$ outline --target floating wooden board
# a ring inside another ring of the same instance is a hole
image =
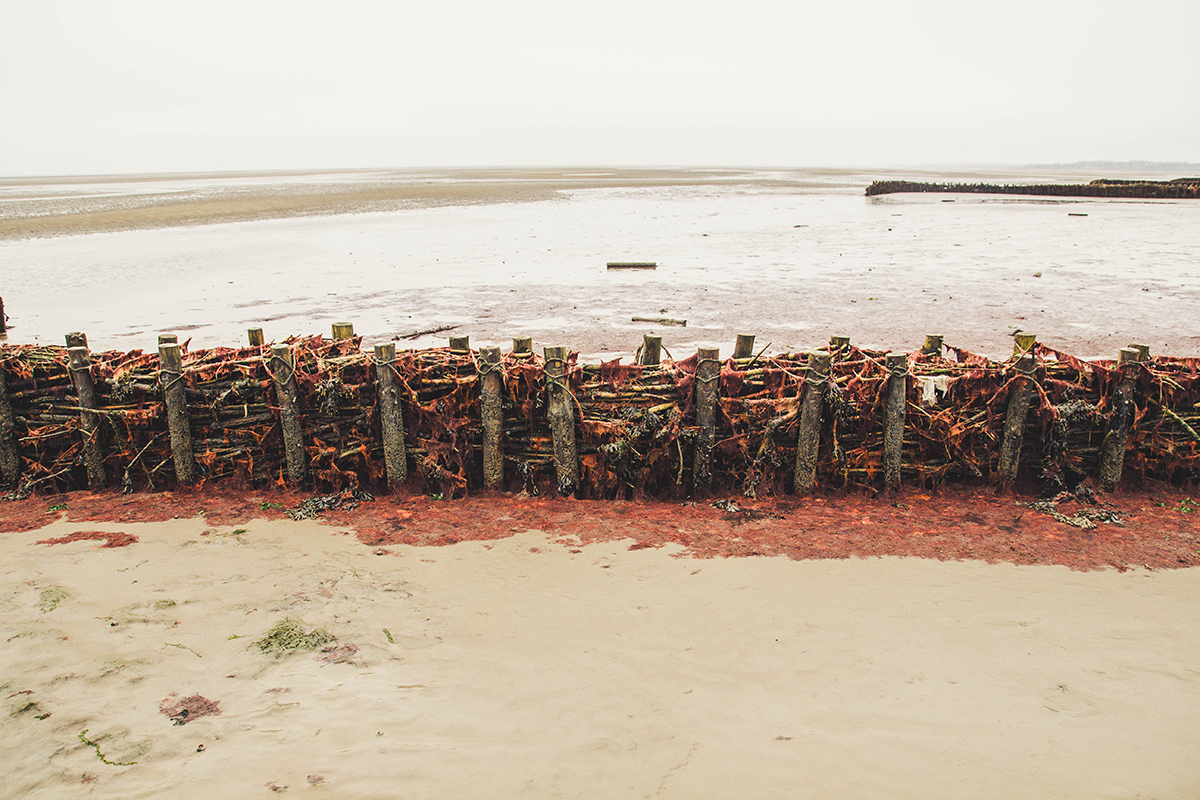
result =
[[[656,262],[607,262],[607,269],[612,270],[651,270],[656,269]]]
[[[667,326],[675,326],[686,327],[687,321],[678,319],[666,318],[656,318],[633,316],[630,321],[637,322],[647,322]]]

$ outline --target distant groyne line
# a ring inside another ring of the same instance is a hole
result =
[[[957,193],[1068,197],[1093,197],[1147,199],[1200,199],[1200,178],[1180,178],[1168,181],[1098,179],[1086,184],[1021,184],[943,183],[903,181],[873,181],[866,190],[867,196],[901,193]]]

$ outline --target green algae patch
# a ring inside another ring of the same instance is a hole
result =
[[[68,592],[64,589],[60,587],[49,587],[40,591],[38,606],[42,613],[48,613],[56,609],[59,604],[69,596]]]
[[[335,638],[326,631],[318,628],[306,633],[301,623],[293,619],[284,619],[278,623],[261,639],[253,644],[264,653],[278,658],[298,650],[316,650],[333,642]]]

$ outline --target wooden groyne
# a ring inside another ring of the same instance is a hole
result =
[[[678,497],[737,492],[750,496],[849,488],[933,487],[947,480],[1024,487],[1050,493],[1093,485],[1101,489],[1148,479],[1195,485],[1200,477],[1200,358],[1152,357],[1146,347],[1133,344],[1112,361],[1083,361],[1019,334],[1012,358],[994,362],[931,336],[913,353],[861,350],[842,336],[809,353],[756,356],[752,336],[740,336],[732,358],[713,348],[679,360],[660,360],[660,337],[646,337],[636,363],[579,364],[578,354],[556,345],[536,354],[529,339],[515,339],[512,349],[471,349],[468,337],[455,337],[447,348],[398,351],[391,342],[364,353],[350,326],[342,324],[331,339],[313,336],[266,344],[254,328],[247,347],[194,350],[162,336],[158,352],[90,352],[83,334],[68,335],[69,347],[21,345],[0,347],[0,477],[10,497],[102,486],[142,491],[219,481],[300,486],[316,491],[413,489],[446,498],[491,489],[595,498]]]
[[[1086,184],[1005,184],[892,181],[873,181],[866,190],[866,196],[900,193],[953,193],[1075,197],[1091,197],[1145,199],[1194,199],[1200,197],[1200,178],[1182,178],[1168,181],[1098,179]]]

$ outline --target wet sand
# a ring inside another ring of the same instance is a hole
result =
[[[3,797],[246,797],[301,793],[306,797],[452,797],[1045,798],[1193,798],[1200,789],[1200,632],[1194,614],[1198,570],[1073,572],[1064,568],[887,558],[813,561],[679,558],[675,547],[632,549],[626,540],[592,543],[512,525],[508,538],[438,547],[392,546],[383,552],[318,523],[253,520],[234,526],[193,517],[157,523],[50,522],[43,528],[0,536],[5,714],[0,716]],[[336,637],[321,648],[271,656],[253,646],[285,618]],[[101,539],[38,544],[93,530],[138,538],[124,547],[104,547]],[[480,525],[504,527],[503,515]]]

